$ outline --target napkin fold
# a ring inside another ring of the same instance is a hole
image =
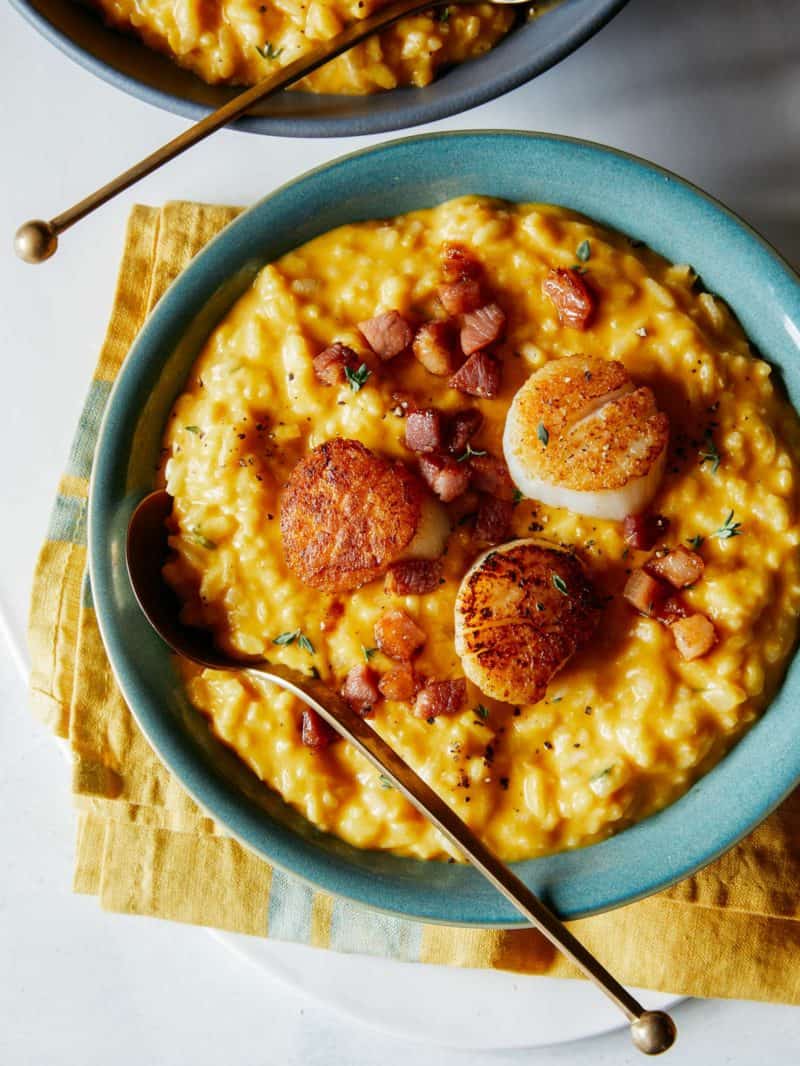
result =
[[[55,735],[68,739],[73,764],[72,789],[78,814],[74,890],[96,895],[104,908],[304,943],[322,948],[417,961],[570,977],[579,975],[536,931],[488,931],[426,925],[388,917],[322,893],[271,867],[228,836],[185,792],[150,749],[116,687],[99,634],[86,567],[86,514],[89,476],[101,417],[113,382],[136,335],[163,292],[197,252],[239,213],[233,208],[178,202],[156,209],[137,205],[130,216],[116,294],[106,337],[61,483],[34,579],[29,631],[32,708]],[[745,841],[700,873],[665,892],[619,910],[570,923],[572,929],[624,983],[677,993],[800,1003],[800,792],[794,794]]]

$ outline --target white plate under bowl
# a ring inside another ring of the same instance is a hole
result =
[[[457,1049],[492,1050],[541,1047],[604,1034],[625,1024],[618,1010],[588,982],[446,966],[404,962],[337,953],[296,944],[215,931],[214,936],[235,953],[297,991],[370,1028],[419,1042]],[[685,997],[631,989],[648,1009],[667,1009]]]

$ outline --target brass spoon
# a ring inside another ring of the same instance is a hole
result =
[[[120,193],[222,127],[241,117],[256,103],[290,86],[375,33],[412,14],[437,8],[475,2],[475,0],[393,0],[366,18],[355,22],[333,38],[317,44],[310,50],[236,96],[218,109],[90,195],[48,221],[38,219],[25,222],[15,234],[15,251],[19,258],[29,263],[41,263],[56,253],[60,234]],[[531,0],[491,0],[495,4],[507,6],[523,6]]]
[[[468,860],[517,910],[606,994],[628,1019],[634,1045],[645,1054],[656,1055],[670,1048],[676,1037],[676,1028],[670,1016],[662,1011],[646,1011],[507,866],[490,851],[457,815],[337,693],[322,682],[264,658],[236,660],[225,655],[214,645],[209,632],[181,624],[178,599],[162,578],[162,568],[168,550],[166,521],[172,511],[172,498],[163,490],[151,493],[142,500],[131,517],[127,533],[126,558],[129,577],[137,600],[151,625],[172,650],[204,666],[231,671],[245,670],[276,684],[301,699],[361,752]]]

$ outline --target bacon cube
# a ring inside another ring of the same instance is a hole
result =
[[[462,351],[468,356],[491,345],[499,338],[505,329],[506,315],[497,303],[489,303],[468,313],[463,316],[460,333],[460,340]]]
[[[689,661],[702,657],[710,651],[717,641],[716,631],[714,625],[705,615],[698,613],[677,620],[670,626],[677,649],[684,660]]]
[[[359,366],[361,361],[355,351],[350,347],[339,342],[336,342],[313,358],[313,368],[318,379],[323,383],[329,385],[343,384],[346,378],[345,367],[354,370]]]
[[[623,535],[626,542],[629,546],[637,550],[650,550],[658,540],[664,536],[669,526],[669,519],[661,515],[647,514],[627,515],[623,522]]]
[[[493,496],[483,495],[479,504],[474,531],[477,539],[493,544],[497,544],[509,539],[511,532],[511,525],[513,513],[513,503]]]
[[[409,322],[396,310],[390,310],[358,324],[359,331],[372,349],[382,360],[387,361],[402,353],[411,345],[413,338],[413,331]]]
[[[384,591],[390,595],[421,595],[430,593],[438,589],[442,576],[442,564],[440,560],[410,559],[392,564],[385,578]]]
[[[410,450],[420,453],[433,453],[441,450],[444,443],[444,420],[441,412],[434,408],[425,408],[413,412],[407,415],[405,426],[405,444]]]
[[[472,455],[468,461],[471,483],[474,488],[503,500],[514,501],[515,487],[509,473],[505,461],[492,455]]]
[[[407,662],[426,642],[426,634],[405,611],[391,608],[381,616],[374,628],[375,641],[380,650],[390,658]]]
[[[644,565],[647,572],[668,582],[676,588],[684,588],[695,583],[703,573],[704,567],[704,561],[699,554],[681,545],[666,554],[652,558]]]
[[[549,272],[542,284],[542,290],[552,301],[557,311],[560,324],[584,331],[589,325],[596,309],[596,300],[581,276],[573,269],[556,269]]]
[[[624,599],[638,611],[651,618],[656,613],[659,606],[666,597],[667,589],[663,583],[641,569],[633,569],[626,582],[623,592]]]
[[[450,387],[467,394],[482,398],[492,398],[499,392],[502,376],[502,365],[497,357],[485,351],[478,351],[467,359],[455,374],[451,376],[448,383]]]
[[[468,278],[463,278],[456,281],[440,285],[437,291],[439,299],[445,311],[450,315],[455,317],[475,310],[483,304],[484,300],[480,283],[476,280]]]
[[[470,471],[465,463],[460,463],[449,457],[434,455],[420,457],[419,468],[422,478],[435,494],[444,502],[451,502],[467,490],[470,480]]]
[[[441,267],[443,279],[447,282],[455,282],[465,279],[479,279],[482,273],[482,265],[471,250],[459,242],[445,242],[442,247],[442,260]]]
[[[377,676],[374,670],[366,664],[360,664],[353,667],[346,676],[341,692],[342,696],[354,711],[362,717],[367,717],[380,697],[377,681]]]
[[[414,709],[414,715],[419,718],[428,719],[443,715],[457,714],[462,708],[466,699],[466,681],[462,678],[457,680],[447,681],[430,681],[417,693]]]
[[[383,674],[379,682],[379,689],[384,698],[395,701],[409,701],[413,699],[420,686],[419,680],[412,666],[408,663],[403,663]]]
[[[447,429],[447,451],[456,456],[462,455],[466,449],[467,444],[478,431],[483,423],[483,414],[475,408],[455,412],[449,419]]]
[[[306,709],[302,712],[301,725],[301,737],[302,743],[313,751],[317,752],[325,749],[340,736],[333,727],[315,711],[311,709]]]
[[[418,329],[413,341],[413,354],[423,367],[431,373],[440,376],[451,374],[456,364],[456,352],[457,342],[452,325],[444,321],[432,321],[425,324]]]

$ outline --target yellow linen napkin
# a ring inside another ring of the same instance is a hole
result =
[[[68,737],[73,761],[73,789],[78,815],[74,889],[97,895],[105,909],[171,919],[346,951],[410,960],[574,977],[576,972],[534,931],[477,931],[425,925],[386,917],[325,895],[268,866],[231,839],[186,794],[148,747],[115,685],[99,635],[86,572],[85,523],[88,482],[99,423],[111,385],[136,334],[163,291],[203,245],[236,215],[236,209],[173,202],[160,210],[136,206],[130,218],[116,296],[107,335],[67,465],[35,576],[30,621],[31,685],[34,710],[58,736]],[[742,843],[710,867],[667,892],[613,912],[571,923],[575,932],[625,983],[692,995],[737,997],[800,1003],[800,791]]]

